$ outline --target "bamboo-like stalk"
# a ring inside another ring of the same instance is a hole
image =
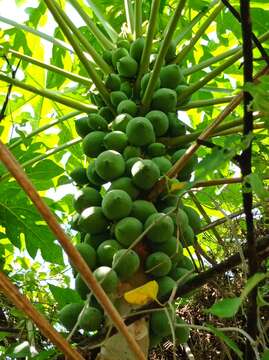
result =
[[[33,137],[50,128],[65,121],[78,115],[82,112],[79,111],[74,111],[51,122],[45,125],[38,128],[27,135],[23,138],[21,137],[16,141],[12,143],[9,147],[9,149],[12,149],[18,146],[26,140],[27,140]]]
[[[192,188],[200,188],[213,186],[220,185],[233,184],[242,182],[242,177],[236,177],[234,178],[215,179],[211,180],[205,181],[198,181],[193,184]]]
[[[178,105],[177,109],[181,111],[181,110],[184,111],[191,109],[209,106],[227,103],[233,100],[234,96],[229,96],[221,98],[217,98],[202,100],[192,101],[187,104],[188,105],[182,106]]]
[[[156,81],[160,73],[161,68],[170,44],[178,21],[185,6],[186,0],[180,0],[176,8],[173,16],[169,24],[166,34],[162,43],[151,75],[144,95],[142,101],[142,112],[146,112],[149,108],[155,87]]]
[[[65,70],[54,65],[48,64],[29,56],[8,48],[8,52],[15,56],[17,58],[24,60],[37,66],[45,69],[52,72],[56,73],[73,81],[87,86],[90,87],[91,83],[91,79],[73,73]],[[0,49],[2,48],[0,45]]]
[[[141,58],[140,67],[139,65],[139,70],[135,86],[136,90],[139,88],[141,79],[148,69],[151,51],[153,41],[157,22],[160,3],[160,0],[153,0],[152,4],[151,9],[148,28],[146,37],[145,42],[145,44]]]
[[[204,22],[204,23],[200,25],[194,37],[191,39],[189,44],[182,49],[180,51],[176,57],[172,62],[174,63],[181,64],[185,58],[194,47],[200,38],[204,35],[206,30],[210,25],[216,18],[220,12],[224,7],[224,6],[220,1],[220,3],[213,11]]]
[[[100,44],[104,49],[111,50],[114,48],[114,44],[101,32],[94,22],[89,16],[82,8],[77,0],[68,0],[71,4],[76,10],[87,25],[92,33],[96,38]]]
[[[125,10],[126,19],[129,31],[132,35],[134,32],[134,13],[133,6],[131,0],[124,0],[124,4]]]
[[[39,89],[31,85],[23,83],[23,82],[16,79],[11,78],[8,76],[1,74],[0,75],[0,80],[18,87],[23,89],[41,96],[52,100],[62,104],[71,108],[76,109],[82,112],[91,113],[96,111],[96,107],[95,106],[86,104],[80,101],[79,101],[59,95],[52,91],[50,91],[46,89]]]
[[[118,38],[118,35],[114,28],[111,25],[105,18],[104,16],[96,4],[94,0],[87,0],[88,4],[89,4],[90,8],[99,20],[103,26],[105,30],[111,39],[113,43],[117,43],[116,42]]]
[[[63,41],[56,38],[52,36],[50,36],[42,32],[32,28],[23,24],[18,23],[10,19],[0,16],[0,21],[6,24],[13,26],[17,29],[20,29],[33,34],[34,35],[45,40],[54,44],[55,45],[60,47],[73,53],[73,50],[71,46]]]
[[[236,134],[241,134],[241,133],[243,129],[243,125],[239,126],[229,129],[218,132],[215,133],[214,136],[222,136]],[[265,123],[260,123],[253,125],[253,129],[256,130],[261,129],[265,129],[266,127]]]
[[[201,10],[188,24],[183,30],[181,28],[179,33],[176,37],[175,35],[174,41],[177,46],[183,39],[185,40],[188,33],[192,31],[193,27],[198,23],[208,10],[208,8]]]
[[[134,13],[134,18],[135,24],[134,35],[135,39],[141,37],[142,33],[142,0],[135,0]]]
[[[47,223],[49,227],[56,237],[62,246],[70,260],[81,275],[86,284],[96,297],[99,302],[102,306],[107,314],[115,325],[125,338],[131,349],[137,358],[137,359],[146,360],[145,356],[135,340],[129,332],[121,317],[108,297],[101,286],[96,280],[92,272],[83,258],[74,246],[69,238],[65,233],[52,212],[42,199],[33,185],[10,151],[6,147],[0,140],[0,159],[32,201],[41,215]]]
[[[74,24],[73,22],[58,4],[56,1],[52,0],[53,3],[59,14],[68,27],[73,33],[77,38],[84,48],[92,58],[94,61],[99,67],[104,74],[108,74],[112,72],[112,68],[108,65],[102,57],[95,49],[90,43],[87,39],[79,30]]]
[[[68,27],[58,12],[55,6],[55,2],[52,0],[44,0],[59,26],[70,43],[75,51],[77,55],[87,71],[90,77],[94,83],[100,94],[106,103],[110,106],[110,98],[109,94],[102,81],[98,75],[96,71],[90,64],[88,60],[85,56],[81,48],[77,42],[74,38]]]
[[[31,303],[26,296],[23,295],[19,290],[9,279],[3,272],[0,272],[0,289],[3,294],[20,310],[28,316],[37,326],[40,330],[44,337],[49,339],[68,359],[73,360],[85,360],[83,356],[69,344],[63,336],[58,333],[41,313],[37,311],[35,307]]]
[[[32,166],[36,163],[40,161],[44,160],[49,157],[64,150],[73,146],[81,142],[82,140],[81,138],[77,138],[55,148],[51,149],[47,151],[43,154],[38,155],[35,157],[21,164],[20,163],[21,168],[25,169],[28,167]],[[5,172],[0,178],[0,182],[9,179],[11,175],[10,174],[9,172]]]

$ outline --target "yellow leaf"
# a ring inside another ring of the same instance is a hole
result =
[[[125,293],[124,294],[124,298],[129,304],[136,305],[145,305],[151,301],[156,299],[158,293],[159,287],[157,282],[155,281],[151,281],[139,287]]]
[[[186,183],[187,182],[176,182],[178,183],[173,183],[170,188],[171,193],[172,192],[183,189],[185,187]]]

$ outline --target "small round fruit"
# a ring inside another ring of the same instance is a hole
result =
[[[120,152],[120,153],[124,150],[127,145],[128,141],[127,135],[124,132],[120,131],[112,131],[107,134],[104,139],[104,144],[107,150],[114,150]]]
[[[106,119],[106,120],[109,124],[114,118],[114,114],[110,108],[111,107],[105,106],[103,107],[101,107],[98,113],[101,116]]]
[[[164,112],[156,110],[153,110],[151,111],[144,116],[148,119],[149,119],[154,129],[154,131],[157,137],[164,135],[167,131],[169,126],[169,123],[167,115]]]
[[[168,216],[167,216],[163,213],[156,213],[158,214],[153,214],[149,217],[145,223],[145,231],[148,227],[149,229],[147,232],[147,237],[154,243],[161,243],[166,241],[171,238],[174,232],[174,224],[172,219]]]
[[[117,115],[115,119],[112,121],[111,126],[112,130],[117,131],[115,130],[119,131],[126,132],[126,128],[128,123],[132,118],[130,114],[124,113],[126,114],[121,114]]]
[[[189,220],[187,215],[185,211],[179,208],[177,211],[176,216],[176,222],[177,226],[179,226],[182,230],[186,228],[189,224]]]
[[[162,156],[166,154],[166,146],[164,144],[160,143],[153,143],[148,146],[146,151],[149,156],[153,158],[154,157]]]
[[[88,117],[83,117],[76,120],[75,121],[75,128],[78,135],[83,138],[89,133],[93,130],[92,129],[89,125],[88,121]]]
[[[186,95],[186,91],[188,90],[189,86],[185,84],[180,84],[176,87],[176,91],[178,99],[178,105],[180,106],[184,106],[186,105],[190,102],[192,95],[187,95],[187,98]]]
[[[112,293],[116,291],[119,281],[117,274],[113,269],[107,266],[101,266],[95,270],[93,274],[98,282],[99,282],[103,289],[106,293]]]
[[[124,92],[120,91],[114,91],[112,92],[111,92],[110,96],[112,105],[116,108],[117,108],[117,107],[121,101],[126,100],[128,99],[127,95]]]
[[[172,64],[162,67],[160,74],[161,83],[161,87],[163,88],[167,88],[174,89],[184,80],[182,73],[178,65],[174,64]]]
[[[155,136],[153,127],[151,123],[147,118],[141,117],[136,117],[129,121],[129,122],[126,129],[126,133],[130,144],[137,146],[142,146],[147,145],[154,142],[155,140]]]
[[[88,208],[87,208],[82,212],[78,223],[81,228],[84,232],[94,234],[98,234],[106,231],[106,230],[108,226],[108,221],[104,215],[104,214],[101,207],[90,207]]]
[[[143,230],[143,226],[142,222],[137,219],[133,217],[127,217],[123,219],[122,219],[116,224],[115,229],[115,236],[117,240],[118,240],[120,244],[127,248],[142,234]]]
[[[89,234],[89,233],[85,235],[84,241],[85,243],[90,245],[91,246],[95,249],[97,249],[100,244],[104,241],[110,238],[111,237],[109,232],[103,232],[105,233],[95,234]]]
[[[157,211],[153,203],[150,202],[145,200],[137,200],[133,202],[133,208],[132,206],[131,216],[136,218],[142,222],[143,223],[145,223],[149,216],[153,214],[157,213]]]
[[[131,211],[132,207],[132,202],[131,198],[128,194],[128,193],[122,190],[118,190],[114,190],[108,191],[105,195],[102,202],[102,208],[104,213],[107,218],[111,220],[115,220],[120,219],[129,215]]]
[[[159,168],[161,176],[162,175],[166,174],[171,168],[172,167],[172,163],[165,157],[163,156],[159,156],[161,157],[156,157],[152,158],[152,160]]]
[[[124,100],[120,102],[117,108],[117,113],[120,114],[126,113],[132,116],[135,116],[137,112],[137,107],[136,103],[131,100]]]
[[[153,161],[149,160],[145,159],[147,160],[139,160],[135,162],[131,169],[131,172],[133,181],[137,187],[143,190],[148,190],[153,187],[154,184],[156,183],[160,176],[160,171],[158,167]]]
[[[123,82],[121,84],[120,90],[126,94],[128,98],[131,98],[132,97],[133,89],[129,82],[127,81]]]
[[[174,137],[181,136],[186,134],[186,127],[184,123],[179,120],[176,113],[168,113],[169,126],[168,133],[169,136]]]
[[[175,59],[176,55],[176,43],[175,41],[171,41],[171,43],[169,45],[165,58],[166,62],[168,63]]]
[[[90,157],[93,158],[97,157],[104,149],[103,140],[106,134],[105,132],[101,131],[93,131],[84,137],[82,144],[83,151],[85,155]]]
[[[115,74],[111,73],[113,74],[109,74],[105,82],[105,86],[110,90],[112,91],[116,91],[120,90],[121,83],[121,79],[120,79],[119,75]]]
[[[79,190],[75,196],[73,201],[73,205],[76,211],[80,213],[85,209],[88,207],[101,205],[102,198],[100,194],[96,189],[90,187],[86,187],[80,190]]]
[[[175,91],[171,89],[165,88],[161,88],[154,92],[153,98],[152,101],[152,108],[155,110],[159,110],[164,112],[165,113],[172,112],[176,111],[177,99],[177,95]]]
[[[189,224],[193,230],[195,234],[199,233],[201,229],[201,220],[198,213],[191,207],[185,206],[184,205],[183,209],[187,215],[188,216]]]
[[[82,278],[80,274],[77,274],[76,278],[75,279],[75,288],[78,293],[83,300],[85,300],[90,292],[90,290]]]
[[[179,344],[183,344],[187,342],[189,338],[190,334],[190,328],[189,328],[187,323],[181,318],[180,317],[176,317],[175,326],[175,331],[176,343]],[[178,327],[177,325],[187,325],[183,327],[182,326]]]
[[[117,40],[117,45],[118,47],[127,49],[129,52],[130,46],[130,44],[128,40],[126,39],[121,39]]]
[[[137,61],[128,55],[121,58],[120,59],[117,63],[117,69],[120,76],[128,78],[132,78],[136,75],[138,67]]]
[[[122,190],[128,193],[132,200],[134,200],[138,197],[139,193],[139,191],[134,185],[130,177],[122,177],[117,179],[112,182],[109,188],[109,192],[111,190],[119,189],[117,190]]]
[[[144,95],[146,89],[148,85],[150,79],[151,73],[147,73],[142,77],[141,82],[141,95]],[[154,91],[155,90],[156,90],[160,88],[160,79],[158,78],[155,83]]]
[[[182,243],[183,247],[185,247],[192,246],[194,243],[195,236],[193,231],[191,227],[189,225],[184,228],[181,234]]]
[[[82,316],[79,320],[79,327],[87,331],[98,331],[101,327],[102,322],[103,320],[103,316],[101,312],[101,311],[96,308],[92,307],[87,307],[83,312]]]
[[[122,156],[119,152],[112,150],[107,150],[103,152],[96,158],[95,164],[95,168],[97,173],[100,177],[106,181],[110,181],[119,177],[122,176],[125,170],[125,162]]]
[[[132,174],[131,170],[133,166],[137,161],[142,160],[139,156],[135,156],[135,157],[128,158],[126,161],[126,175],[128,176],[132,176]],[[137,149],[139,149],[138,147]]]
[[[92,271],[95,268],[96,264],[96,253],[95,249],[91,246],[87,244],[83,243],[81,243],[76,245],[76,248],[87,264]]]
[[[73,181],[75,181],[77,185],[84,185],[88,183],[89,181],[86,174],[86,169],[82,167],[77,167],[69,174]]]
[[[65,305],[60,311],[58,316],[60,321],[65,327],[68,330],[72,330],[76,323],[79,315],[81,312],[84,306],[84,304],[82,303],[72,303]]]
[[[120,48],[122,47],[115,49],[112,53],[112,62],[115,69],[116,69],[117,63],[120,59],[126,56],[128,56],[128,50],[124,48]]]
[[[138,157],[142,156],[141,155],[141,148],[139,147],[129,145],[124,149],[123,154],[124,159],[129,160],[127,159]]]
[[[110,65],[112,65],[112,54],[110,50],[104,50],[102,55],[104,60]]]
[[[160,301],[165,300],[167,300],[171,294],[173,290],[176,286],[176,283],[171,277],[167,276],[163,276],[165,277],[162,277],[157,280],[159,287],[158,294],[158,298]]]
[[[160,336],[165,337],[171,335],[171,330],[169,320],[165,311],[163,310],[159,310],[161,311],[155,311],[151,313],[150,320],[150,328],[153,333]]]
[[[109,266],[111,267],[113,259],[114,254],[123,247],[115,240],[111,239],[112,240],[106,240],[100,244],[97,250],[98,263],[105,266]]]
[[[180,281],[180,285],[183,285],[189,278],[190,277],[185,275],[190,271],[185,268],[177,267],[173,269],[172,269],[170,273],[169,274],[170,277],[176,281],[180,280],[184,275],[185,279],[181,282]]]
[[[90,114],[88,117],[88,122],[90,126],[93,130],[100,131],[107,131],[108,127],[108,124],[105,118],[98,114]]]
[[[152,246],[155,251],[160,251],[165,253],[172,258],[177,252],[180,245],[182,249],[182,247],[178,240],[177,242],[177,240],[176,237],[172,236],[172,237],[168,239],[164,242],[160,243],[153,243]]]
[[[145,44],[145,39],[141,37],[140,37],[133,42],[130,47],[130,53],[131,57],[137,61],[138,63],[140,62],[143,51]]]
[[[87,177],[90,183],[99,188],[101,187],[101,186],[105,181],[98,175],[96,171],[95,164],[96,161],[95,161],[91,163],[90,164],[87,169],[86,172]]]
[[[130,279],[138,269],[140,265],[140,261],[139,257],[135,251],[123,249],[118,251],[114,254],[112,266],[114,268],[120,279],[120,280],[124,281]]]
[[[179,262],[178,260],[178,266],[184,268],[185,268],[190,271],[195,269],[193,263],[191,259],[186,256],[183,256],[180,260]]]
[[[147,273],[155,277],[162,277],[168,274],[170,271],[172,267],[172,263],[170,257],[166,254],[162,252],[155,252],[148,256],[145,263],[145,268]]]

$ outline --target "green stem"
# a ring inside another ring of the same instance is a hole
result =
[[[141,79],[148,69],[150,56],[151,52],[152,44],[154,37],[156,25],[157,24],[159,8],[160,4],[160,0],[153,0],[151,10],[148,28],[147,34],[145,42],[145,46],[143,50],[142,56],[136,83],[135,88],[137,89],[139,88]]]
[[[182,49],[181,49],[179,53],[173,62],[174,63],[181,64],[185,58],[194,47],[198,40],[204,35],[206,30],[215,19],[220,12],[224,7],[224,3],[220,3],[208,17],[205,21],[199,28],[194,37],[191,39],[189,44]]]
[[[233,128],[221,131],[214,134],[214,136],[222,136],[234,134],[241,134],[243,130],[243,125],[241,125]],[[259,123],[254,125],[253,124],[253,129],[263,129],[265,128],[265,124],[263,123]]]
[[[90,55],[94,61],[99,67],[104,74],[108,74],[112,72],[112,70],[110,66],[106,63],[102,57],[94,48],[86,38],[79,30],[74,24],[72,20],[69,17],[62,9],[58,4],[56,1],[52,0],[60,16],[79,41]]]
[[[234,96],[226,96],[228,97],[210,99],[204,100],[192,101],[186,105],[184,106],[178,106],[177,109],[181,111],[183,111],[195,108],[210,106],[214,105],[227,103],[234,99]]]
[[[206,86],[199,90],[203,92],[218,93],[230,94],[235,90],[231,88],[226,89],[228,88],[214,87]]]
[[[96,107],[92,105],[85,104],[80,101],[79,101],[59,95],[52,91],[50,91],[46,89],[40,89],[28,84],[26,84],[18,80],[14,79],[2,74],[0,74],[0,80],[18,87],[20,88],[41,96],[62,104],[71,108],[79,110],[83,112],[90,113],[94,112],[96,111]]]
[[[54,37],[48,35],[35,29],[34,29],[23,24],[21,24],[7,18],[0,16],[0,21],[4,23],[12,26],[16,28],[16,29],[20,29],[25,31],[31,33],[36,36],[52,43],[55,45],[60,47],[73,53],[73,51],[72,47],[71,47],[63,41],[60,40]]]
[[[58,74],[64,77],[68,78],[73,81],[87,86],[90,87],[91,83],[90,79],[73,73],[67,71],[53,65],[44,63],[32,57],[23,54],[11,49],[8,49],[8,52],[12,54],[16,57],[26,61],[35,65],[53,72]],[[2,48],[0,45],[0,49]]]
[[[176,44],[179,44],[182,40],[186,40],[187,37],[186,36],[201,19],[207,13],[209,9],[213,8],[219,1],[220,0],[213,0],[210,4],[202,9],[189,23],[184,29],[180,29],[179,32],[178,36],[177,34],[174,40]]]
[[[202,134],[203,130],[201,131],[197,131],[190,134],[180,136],[172,138],[160,138],[159,141],[166,145],[170,147],[174,147],[181,146],[185,145],[195,140]],[[234,128],[239,125],[243,124],[243,119],[241,118],[236,120],[227,122],[226,124],[219,125],[214,132],[212,136],[217,136],[216,134],[221,132],[225,130]],[[261,116],[261,114],[257,114],[256,116],[255,114],[255,119],[259,119]]]
[[[124,0],[125,11],[127,24],[128,26],[129,31],[132,35],[134,32],[134,15],[133,6],[131,0]]]
[[[111,50],[114,48],[114,44],[101,32],[94,22],[89,16],[82,8],[77,0],[68,0],[71,4],[77,11],[81,17],[87,25],[92,33],[96,38],[104,49]]]
[[[80,60],[84,66],[95,85],[100,94],[108,105],[110,105],[110,98],[109,94],[102,81],[99,77],[96,71],[90,64],[76,40],[73,38],[72,34],[63,19],[58,12],[54,0],[44,0],[49,9],[66,37],[72,46]]]
[[[141,37],[142,33],[142,0],[135,0],[135,10],[134,14],[135,18],[135,31],[134,35],[135,39]]]
[[[155,84],[159,76],[160,72],[162,66],[167,52],[173,36],[175,30],[182,11],[185,5],[186,0],[180,0],[175,11],[168,28],[164,39],[161,45],[151,76],[144,95],[142,101],[142,109],[145,113],[149,108],[155,87]]]
[[[77,144],[83,140],[80,138],[76,138],[78,139],[74,139],[64,144],[53,149],[48,150],[46,153],[39,155],[27,161],[20,165],[24,169],[35,164],[36,163],[45,159],[59,152]],[[12,176],[11,175],[8,171],[1,176],[0,181],[3,181],[8,179]]]
[[[89,4],[90,8],[99,20],[105,29],[107,33],[113,42],[115,44],[118,38],[118,35],[114,28],[111,25],[105,18],[102,13],[97,6],[93,0],[87,0],[88,4]]]
[[[19,138],[18,140],[12,143],[9,147],[9,149],[12,149],[18,146],[26,140],[27,140],[50,128],[65,121],[78,115],[82,112],[78,111],[74,111],[51,122],[45,125],[38,128],[30,133],[24,137]]]

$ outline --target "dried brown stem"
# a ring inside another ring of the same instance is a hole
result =
[[[35,205],[41,215],[47,223],[52,232],[53,232],[67,254],[70,260],[74,265],[91,291],[93,292],[97,299],[120,332],[122,333],[130,347],[138,359],[145,360],[145,356],[135,340],[129,332],[121,317],[100,285],[96,280],[88,266],[80,254],[74,246],[59,224],[56,218],[49,208],[44,202],[29,179],[12,154],[0,140],[0,158],[3,163],[11,173]]]

